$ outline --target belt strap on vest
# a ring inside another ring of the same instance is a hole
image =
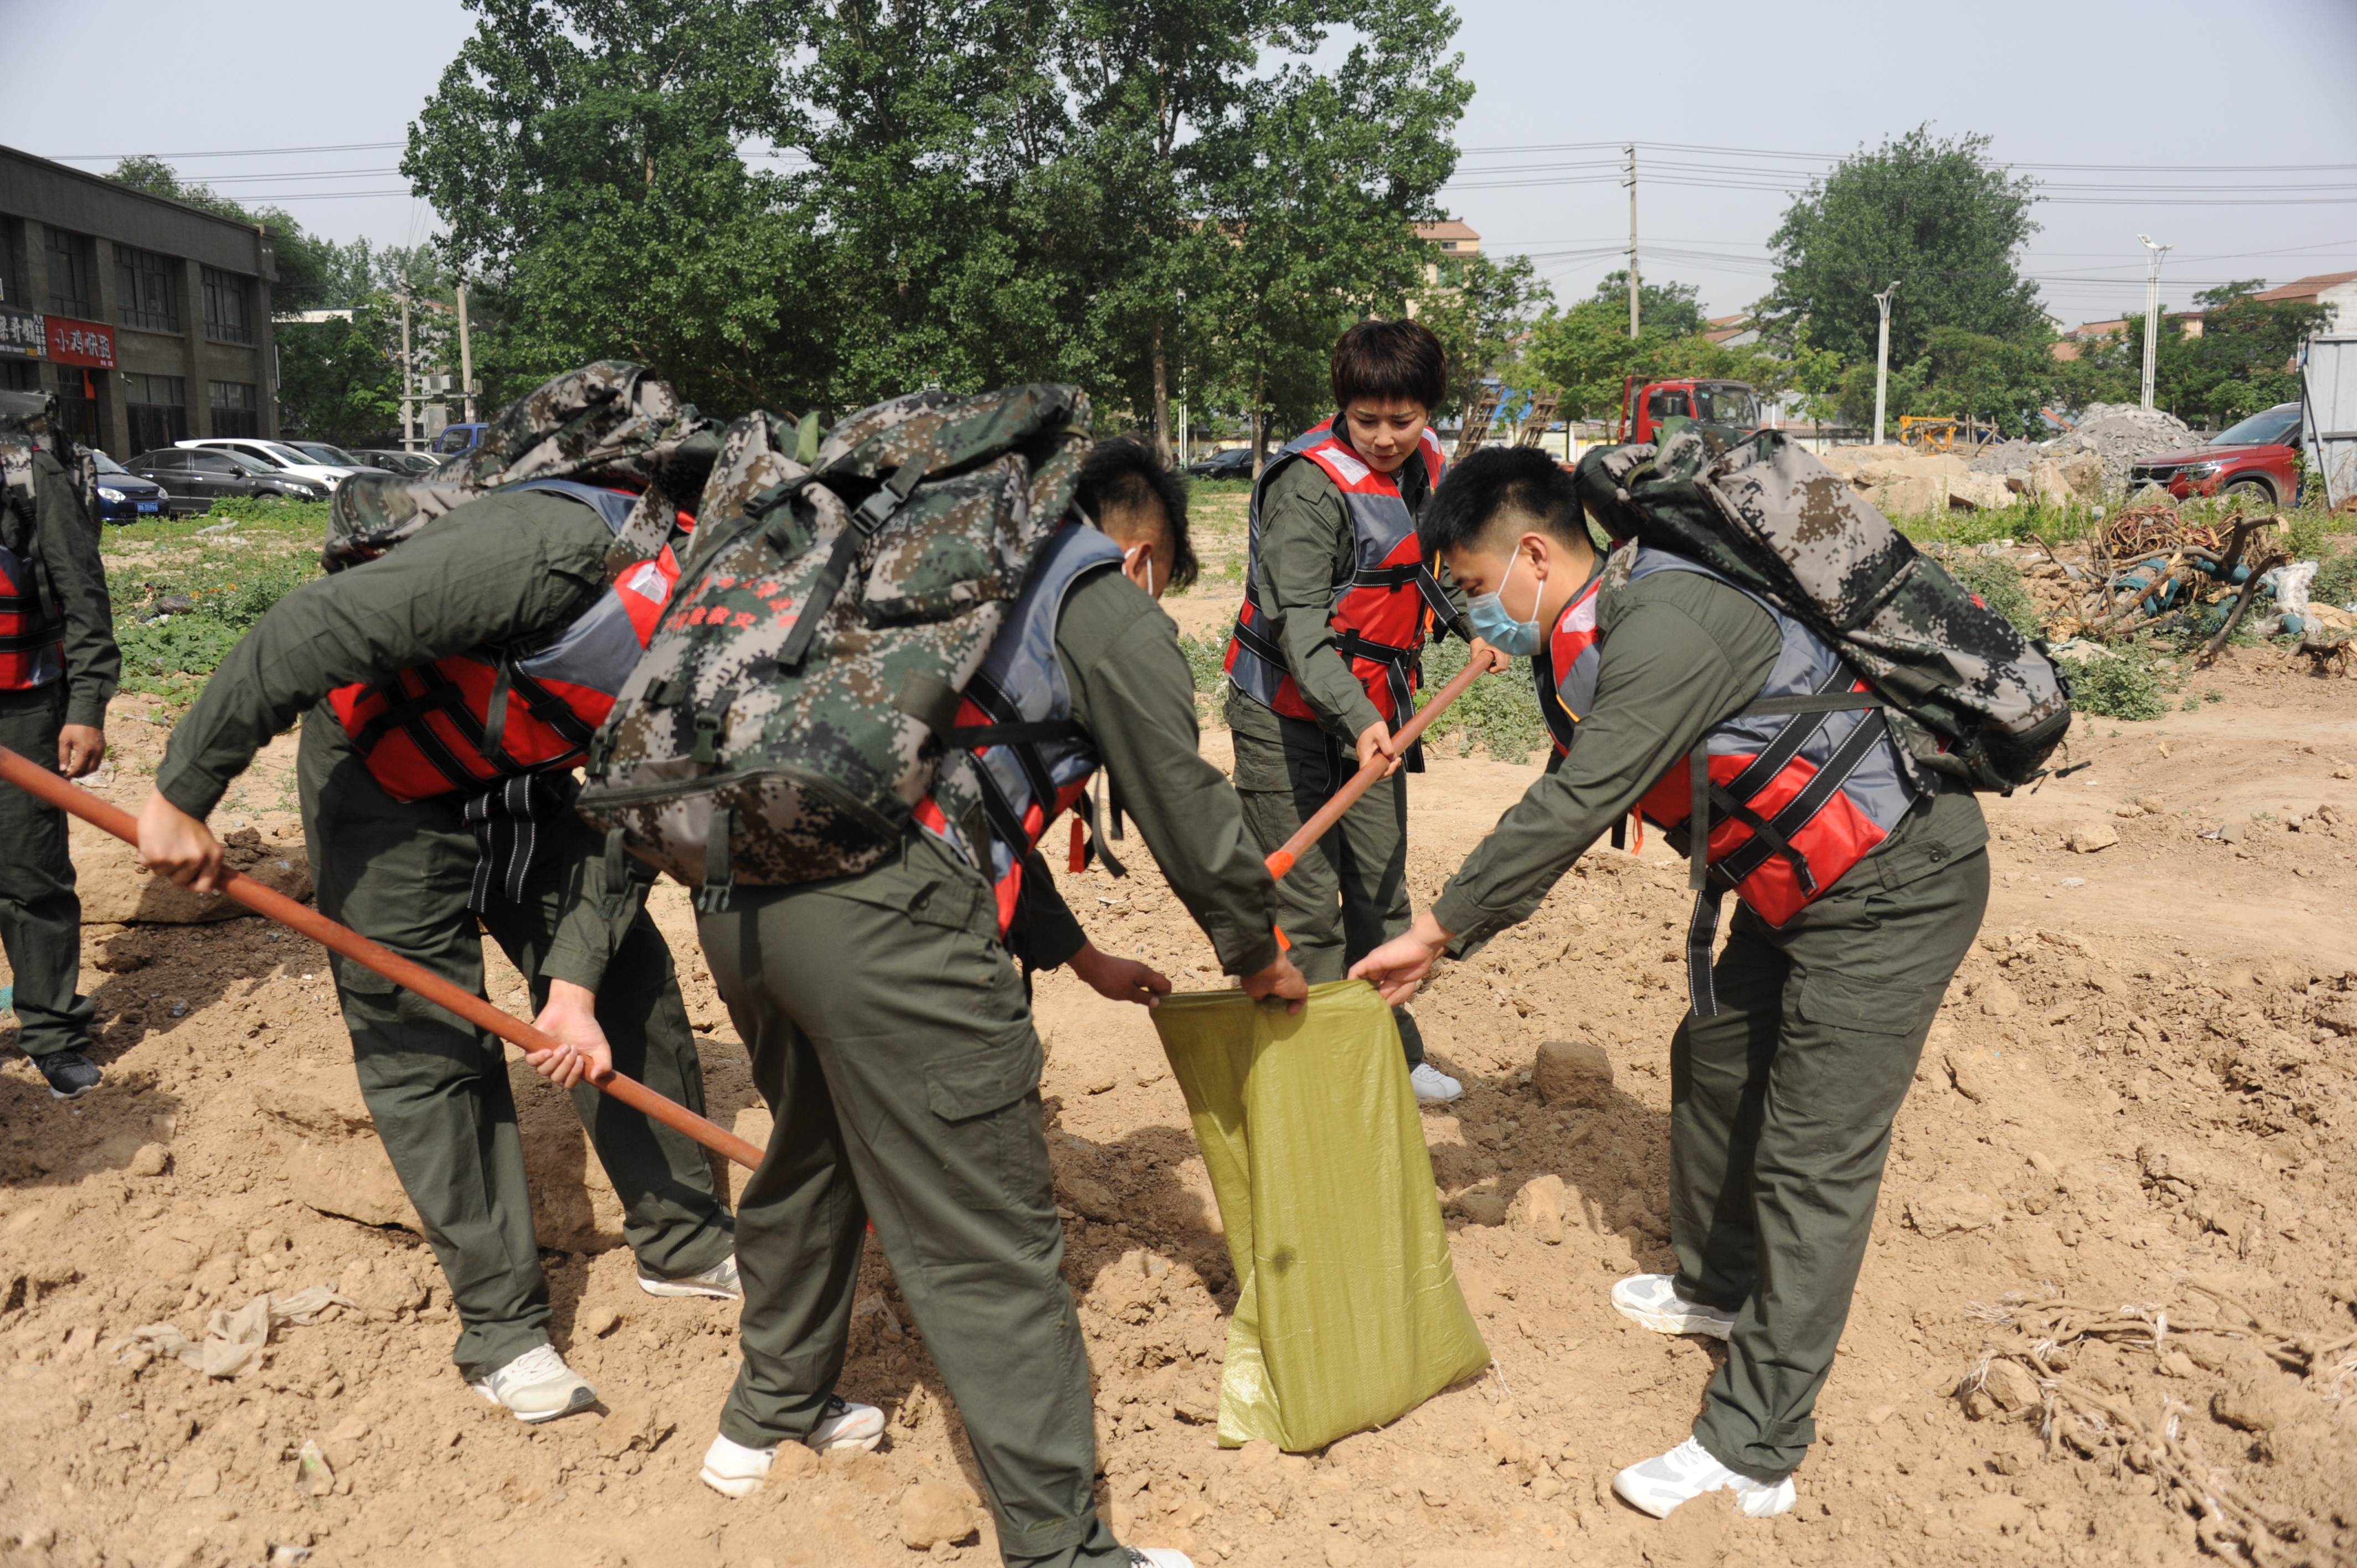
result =
[[[1373,641],[1352,628],[1335,629],[1338,650],[1345,660],[1363,660],[1383,665],[1394,703],[1395,729],[1415,713],[1414,687],[1410,673],[1416,666],[1419,650]],[[1286,666],[1286,653],[1276,642],[1240,617],[1234,628],[1234,638],[1263,659],[1282,669]],[[1403,757],[1404,770],[1418,774],[1426,769],[1420,736]],[[1386,569],[1393,572],[1412,571],[1430,576],[1420,567]],[[1329,780],[1332,788],[1339,788],[1341,779]]]
[[[1711,962],[1725,897],[1774,855],[1781,854],[1792,866],[1805,894],[1817,892],[1813,873],[1791,840],[1832,800],[1887,732],[1871,722],[1861,723],[1806,786],[1772,818],[1764,818],[1749,807],[1748,800],[1785,767],[1832,713],[1886,708],[1886,703],[1868,693],[1846,693],[1760,699],[1735,716],[1794,715],[1745,770],[1724,787],[1712,782],[1706,737],[1690,752],[1690,811],[1684,827],[1688,836],[1689,886],[1696,895],[1686,940],[1690,1007],[1696,1017],[1711,1018],[1717,1014]],[[1708,859],[1709,839],[1717,825],[1733,819],[1751,828],[1752,837],[1714,866]],[[1850,678],[1845,671],[1834,678],[1846,683]]]

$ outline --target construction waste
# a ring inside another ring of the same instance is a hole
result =
[[[2065,464],[2090,455],[2101,463],[2101,497],[2115,497],[2124,493],[2134,463],[2155,453],[2182,449],[2197,444],[2190,427],[2171,413],[2134,405],[2097,403],[2088,405],[2073,428],[2047,442],[2016,441],[1983,446],[1968,464],[1973,472],[2028,480],[2040,462]]]
[[[2093,403],[2074,428],[2045,443],[2024,440],[1989,444],[1974,454],[1925,452],[1898,445],[1832,447],[1822,459],[1889,516],[1947,510],[1999,510],[2022,502],[2100,504],[2123,498],[2133,465],[2145,456],[2194,444],[2189,427],[2173,415],[2132,405]]]

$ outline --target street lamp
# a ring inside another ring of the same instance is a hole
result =
[[[2174,246],[2157,242],[2147,235],[2139,234],[2138,238],[2150,253],[2140,405],[2148,412],[2155,407],[2156,373],[2159,300],[2158,281],[2162,257]]]
[[[1873,295],[1879,311],[1874,445],[1878,446],[1883,441],[1887,397],[1887,381],[1891,299],[1900,283],[1895,279],[1886,291]]]

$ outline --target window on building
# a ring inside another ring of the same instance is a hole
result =
[[[98,396],[99,380],[105,373],[71,366],[58,366],[56,386],[60,424],[84,445],[103,449],[106,446],[101,428],[101,400]]]
[[[21,225],[17,220],[0,217],[0,302],[20,307],[27,307],[18,267],[17,248],[20,242]]]
[[[25,392],[38,392],[40,388],[39,361],[16,359],[0,359],[0,390]]]
[[[214,341],[245,344],[253,342],[245,278],[205,266],[200,273],[204,301],[206,336]]]
[[[211,436],[219,438],[255,438],[260,435],[258,409],[254,384],[212,381],[208,383]]]
[[[130,374],[124,375],[128,446],[138,452],[168,446],[190,435],[183,378],[156,375]]]
[[[48,290],[48,313],[88,320],[95,316],[92,243],[88,238],[48,228],[46,253]]]
[[[181,328],[178,311],[177,263],[149,252],[116,245],[114,249],[121,325],[136,328],[177,332]]]

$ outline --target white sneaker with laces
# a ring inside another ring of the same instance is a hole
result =
[[[1452,1102],[1463,1096],[1463,1089],[1460,1081],[1443,1073],[1426,1061],[1415,1066],[1410,1073],[1411,1085],[1419,1104],[1443,1104]]]
[[[1770,1485],[1739,1475],[1715,1459],[1692,1437],[1665,1454],[1621,1470],[1614,1478],[1613,1491],[1633,1506],[1655,1518],[1666,1518],[1676,1507],[1697,1497],[1723,1489],[1733,1489],[1739,1512],[1749,1518],[1770,1518],[1790,1512],[1796,1501],[1795,1486],[1789,1476]]]
[[[1729,1338],[1735,1314],[1683,1299],[1675,1292],[1674,1276],[1666,1274],[1641,1274],[1618,1281],[1611,1290],[1611,1303],[1622,1315],[1656,1332],[1674,1335],[1702,1334],[1723,1340]]]
[[[597,1403],[597,1395],[591,1384],[569,1369],[553,1347],[543,1345],[521,1355],[470,1386],[489,1402],[508,1408],[521,1421],[537,1423],[585,1410]]]
[[[699,1478],[724,1496],[740,1498],[759,1491],[774,1462],[777,1445],[753,1449],[716,1434],[705,1456]],[[831,1397],[821,1421],[802,1442],[819,1453],[855,1449],[872,1451],[880,1443],[887,1423],[879,1409]]]
[[[736,1257],[733,1252],[710,1268],[689,1275],[668,1278],[649,1273],[642,1267],[638,1275],[638,1283],[646,1294],[661,1297],[701,1297],[716,1299],[742,1299],[743,1292]]]
[[[1126,1548],[1129,1568],[1193,1568],[1192,1559],[1175,1549],[1152,1549]]]

